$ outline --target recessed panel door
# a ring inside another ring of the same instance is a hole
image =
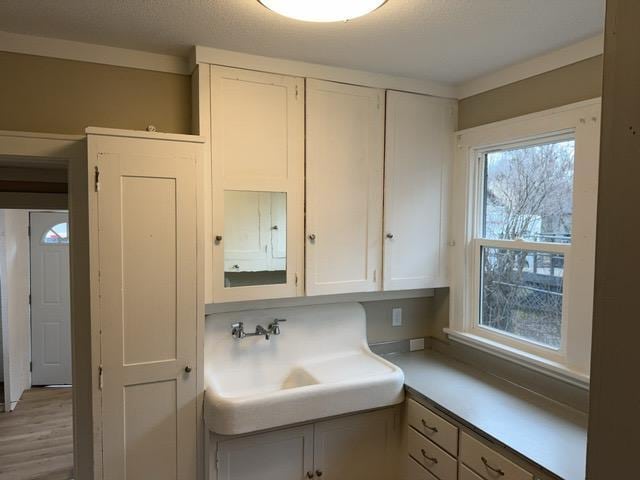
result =
[[[384,91],[375,89],[316,80],[307,80],[306,140],[307,166],[306,183],[307,208],[306,215],[306,295],[319,295],[374,291],[380,290],[381,284],[384,132]]]
[[[32,353],[32,385],[71,384],[71,340],[70,315],[68,214],[60,212],[30,212],[30,256]]]
[[[99,314],[102,332],[103,392],[103,467],[105,480],[194,480],[196,473],[196,290],[196,158],[183,150],[172,150],[172,144],[163,145],[149,141],[113,139],[113,153],[99,153],[97,160],[100,187],[98,193],[99,283]],[[101,150],[108,150],[106,140]]]

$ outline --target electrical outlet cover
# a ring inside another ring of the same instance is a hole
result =
[[[410,351],[424,350],[425,345],[424,338],[419,338],[415,339],[410,339]]]
[[[398,327],[402,325],[402,309],[400,308],[393,308],[392,311],[392,326],[394,327]]]

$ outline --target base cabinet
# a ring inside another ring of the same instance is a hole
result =
[[[212,437],[212,446],[216,451],[210,470],[209,480],[298,480],[309,479],[332,480],[390,480],[396,471],[400,440],[400,431],[397,419],[399,414],[397,409],[392,408],[361,414],[353,415],[291,428],[241,437],[223,439]]]

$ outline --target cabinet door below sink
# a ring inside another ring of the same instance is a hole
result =
[[[306,477],[307,472],[313,472],[313,425],[306,426],[220,441],[218,445],[218,480],[299,480]]]
[[[351,480],[387,480],[397,478],[397,448],[400,443],[398,432],[394,425],[395,409],[386,409],[367,413],[344,417],[317,423],[315,427],[314,455],[316,475],[319,473],[328,480],[338,479]]]

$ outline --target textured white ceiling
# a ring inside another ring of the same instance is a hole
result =
[[[0,30],[185,56],[193,44],[265,55],[457,84],[520,61],[576,42],[602,32],[604,19],[604,0],[390,0],[380,9],[369,15],[346,23],[320,24],[293,21],[279,16],[261,6],[256,0],[2,0],[0,4]]]

